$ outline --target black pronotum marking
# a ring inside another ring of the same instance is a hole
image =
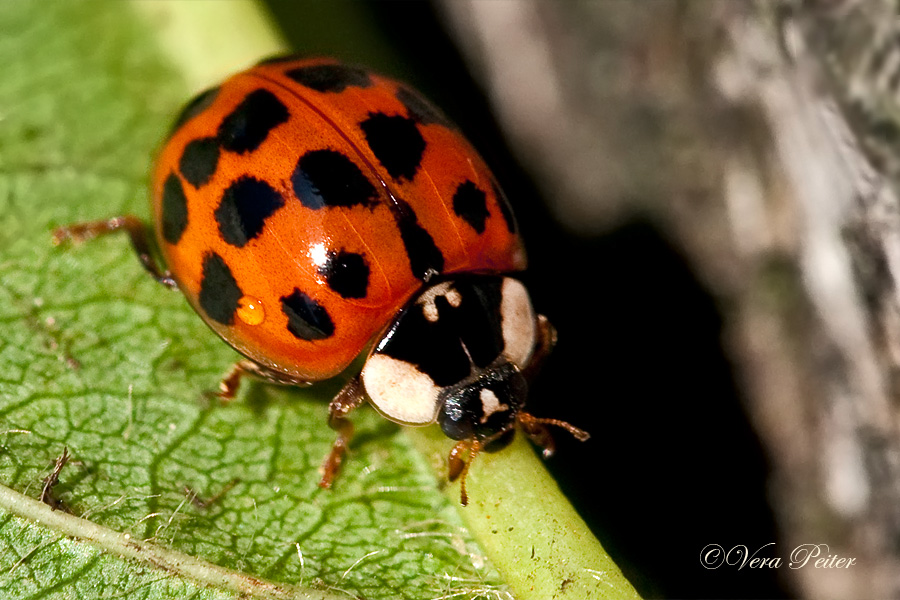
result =
[[[303,205],[309,208],[367,206],[373,205],[378,197],[376,189],[355,163],[342,153],[332,150],[314,150],[306,153],[299,159],[291,178],[294,193]]]
[[[244,176],[236,180],[226,189],[214,214],[223,238],[228,243],[237,247],[242,247],[261,233],[265,225],[265,220],[285,204],[283,197],[266,182],[248,176]]]
[[[400,87],[396,93],[397,99],[403,104],[407,111],[410,118],[423,125],[432,124],[438,124],[455,130],[455,127],[440,110],[435,107],[416,91],[406,87]]]
[[[410,181],[415,175],[419,167],[427,144],[413,119],[397,115],[391,116],[379,112],[370,114],[360,125],[369,146],[376,158],[394,179],[405,178]]]
[[[209,182],[216,170],[219,157],[219,147],[217,139],[213,137],[206,137],[193,140],[186,145],[179,161],[179,170],[187,182],[198,188]]]
[[[517,230],[517,223],[510,203],[504,192],[496,182],[497,181],[492,181],[492,187],[495,197],[508,230],[511,234],[515,234]]]
[[[170,244],[178,244],[188,224],[188,211],[186,197],[180,179],[172,172],[164,183],[162,195],[162,213],[161,217],[163,238]]]
[[[344,298],[366,298],[369,282],[370,268],[363,255],[342,250],[338,252],[329,252],[326,263],[317,269],[319,273],[324,276],[329,287]]]
[[[376,352],[400,360],[413,364],[419,371],[427,375],[439,386],[448,386],[457,383],[471,374],[471,363],[463,348],[455,331],[446,321],[429,322],[425,317],[421,306],[412,305],[403,315],[394,328],[380,342]],[[436,298],[436,304],[441,316],[445,316],[449,305],[444,298]]]
[[[204,256],[202,276],[198,300],[201,308],[209,318],[224,325],[232,325],[234,320],[234,314],[238,307],[240,298],[244,295],[237,283],[231,271],[222,257],[215,253],[209,253]]]
[[[366,88],[372,85],[372,81],[368,73],[360,68],[337,64],[326,64],[303,67],[289,70],[284,74],[301,85],[320,92],[326,92],[339,93],[352,86]]]
[[[247,95],[243,101],[223,120],[219,127],[217,136],[221,147],[232,152],[243,153],[251,152],[258,148],[266,138],[271,130],[288,120],[290,115],[286,106],[270,91],[263,89],[257,89]]]
[[[282,310],[288,319],[288,330],[299,339],[307,341],[326,339],[334,334],[334,324],[325,308],[299,289],[295,288],[291,295],[281,297]]]
[[[503,337],[501,308],[502,296],[502,277],[484,277],[462,278],[454,282],[454,286],[463,298],[459,307],[453,310],[454,327],[461,342],[465,344],[474,364],[480,368],[485,368],[501,354],[505,346]]]
[[[459,307],[453,307],[443,295],[433,299],[438,312],[437,321],[428,321],[421,304],[412,304],[395,323],[376,348],[375,352],[411,363],[433,380],[436,385],[443,387],[455,384],[470,375],[473,364],[479,368],[486,368],[502,353],[504,346],[500,309],[502,279],[498,277],[479,277],[455,280],[453,286],[462,298]]]
[[[207,109],[213,103],[219,92],[219,88],[215,87],[204,91],[188,102],[176,119],[171,130],[170,135],[179,129],[187,122]]]
[[[452,207],[456,215],[470,225],[477,233],[482,234],[486,228],[486,221],[489,216],[486,201],[486,193],[471,181],[467,180],[458,186],[452,200]]]

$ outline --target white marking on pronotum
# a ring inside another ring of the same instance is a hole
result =
[[[508,360],[520,368],[524,368],[530,359],[536,340],[535,314],[527,291],[523,284],[517,280],[510,278],[504,278],[502,286],[502,297],[500,310],[502,321],[502,332],[504,343],[504,349],[503,353]]]
[[[392,358],[383,354],[373,354],[367,361],[362,372],[362,381],[373,406],[387,418],[402,423],[412,425],[425,425],[435,421],[439,409],[438,398],[441,388],[436,385],[433,380],[408,362]]]
[[[434,300],[439,296],[443,296],[451,306],[455,308],[460,305],[462,298],[458,290],[452,287],[452,282],[442,282],[427,289],[423,292],[416,301],[416,303],[422,305],[424,317],[430,322],[436,322],[439,317],[438,310]]]
[[[509,405],[501,403],[495,393],[491,389],[483,388],[480,393],[480,397],[482,404],[483,415],[480,420],[481,423],[485,423],[491,415],[497,412],[505,411],[509,409]]]

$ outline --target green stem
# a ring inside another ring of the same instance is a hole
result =
[[[520,600],[619,598],[639,598],[636,592],[562,493],[524,436],[520,435],[508,448],[493,454],[481,453],[471,466],[467,481],[469,504],[459,509],[469,529]],[[409,435],[416,448],[425,455],[442,477],[446,477],[446,458],[450,444],[436,427],[409,430]],[[454,503],[459,504],[459,485],[449,485],[444,491]]]

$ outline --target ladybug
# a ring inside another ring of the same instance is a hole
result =
[[[338,434],[322,469],[321,487],[331,487],[354,430],[347,413],[368,400],[381,415],[402,425],[423,426],[437,422],[447,436],[457,441],[449,456],[449,480],[461,479],[461,503],[468,503],[464,477],[478,452],[499,450],[510,442],[518,425],[549,457],[555,447],[546,426],[560,426],[584,441],[589,434],[567,423],[533,416],[524,411],[529,382],[555,344],[556,331],[545,317],[535,313],[526,287],[510,274],[526,269],[526,255],[511,207],[488,167],[452,122],[411,87],[369,71],[332,60],[289,57],[267,60],[198,95],[182,110],[158,158],[152,180],[152,228],[132,215],[56,229],[53,242],[78,241],[121,230],[127,232],[144,268],[166,286],[179,289],[210,328],[244,356],[221,381],[218,396],[232,399],[245,375],[280,384],[305,385],[335,377],[365,352],[365,363],[330,403],[329,424]]]

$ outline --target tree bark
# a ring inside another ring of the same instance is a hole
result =
[[[726,346],[739,375],[748,412],[771,460],[770,497],[786,551],[808,544],[828,544],[822,554],[856,559],[851,568],[783,568],[804,598],[900,597],[900,439],[896,411],[900,375],[900,209],[897,192],[900,181],[900,30],[894,1],[874,0],[621,2],[513,0],[444,0],[438,5],[491,97],[498,118],[520,159],[536,176],[558,219],[577,233],[601,233],[637,213],[648,215],[679,245],[717,301],[725,320]]]

